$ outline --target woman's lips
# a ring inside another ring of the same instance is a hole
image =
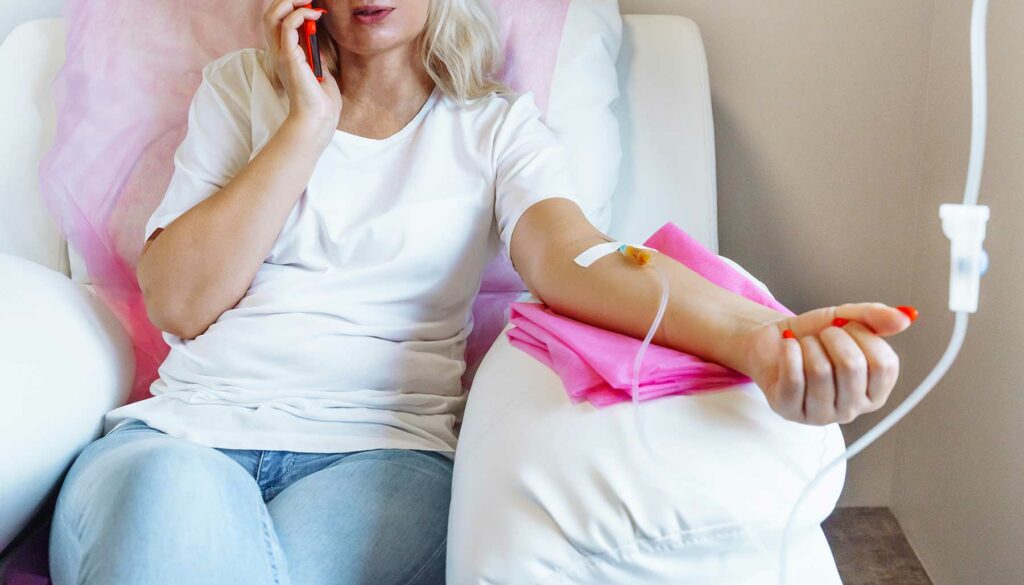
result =
[[[375,24],[380,22],[386,18],[395,8],[380,6],[364,6],[352,10],[353,18],[358,22],[362,24]]]

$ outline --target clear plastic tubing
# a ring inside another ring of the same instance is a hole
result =
[[[641,419],[640,404],[639,381],[640,369],[643,358],[665,314],[669,298],[669,285],[667,277],[662,271],[655,268],[655,272],[659,275],[661,286],[661,295],[658,310],[653,322],[635,357],[633,368],[633,372],[631,388],[631,394],[635,426],[641,442],[653,458],[659,459],[657,452],[649,441]]]
[[[946,373],[956,358],[964,340],[968,324],[968,312],[957,311],[952,335],[947,348],[934,368],[908,398],[846,450],[844,454],[830,462],[804,488],[791,511],[784,530],[779,557],[779,585],[786,585],[788,574],[788,550],[800,508],[808,496],[826,475],[841,463],[855,456],[895,425],[923,399]],[[977,205],[985,151],[987,119],[986,23],[987,18],[988,0],[975,0],[972,11],[971,32],[972,110],[972,135],[968,174],[963,201],[964,205]]]
[[[701,527],[704,532],[724,529],[737,530],[743,533],[757,549],[760,556],[770,562],[772,553],[769,548],[747,522],[743,522],[722,500],[714,495],[714,490],[701,489],[690,476],[691,469],[686,468],[674,458],[663,455],[650,440],[643,422],[640,404],[639,377],[643,358],[653,338],[663,319],[669,301],[670,287],[667,275],[654,264],[648,264],[659,277],[661,295],[658,310],[650,328],[635,356],[631,387],[632,406],[634,422],[640,442],[651,459],[662,472],[672,474],[672,486],[679,487],[686,484],[693,485],[692,497],[704,499],[706,505],[713,506],[726,517],[720,523]]]
[[[965,312],[957,312],[951,340],[939,362],[911,395],[879,423],[851,445],[846,451],[823,468],[819,472],[807,485],[798,498],[791,512],[784,531],[780,550],[779,567],[779,585],[786,585],[788,573],[788,548],[799,509],[809,495],[825,476],[841,463],[855,456],[895,425],[926,396],[945,374],[956,358],[965,337],[969,315]]]

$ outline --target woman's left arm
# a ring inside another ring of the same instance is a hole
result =
[[[654,252],[652,261],[668,278],[671,290],[667,312],[652,342],[722,364],[750,377],[761,388],[773,409],[788,420],[810,424],[845,423],[883,406],[898,377],[899,357],[882,337],[900,332],[910,325],[910,318],[901,311],[880,303],[857,303],[819,309],[790,317],[715,285],[668,256]],[[601,328],[644,339],[655,315],[660,299],[659,277],[653,270],[644,269],[621,254],[609,254],[585,269],[574,262],[576,255],[596,244],[612,240],[590,224],[574,201],[555,196],[532,205],[517,222],[511,239],[510,254],[516,269],[533,294],[558,313]],[[796,339],[782,339],[783,330],[792,329]],[[849,322],[835,327],[837,317]]]

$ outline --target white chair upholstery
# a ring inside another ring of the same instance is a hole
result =
[[[450,531],[449,583],[771,583],[751,552],[725,533],[702,534],[700,524],[716,521],[713,514],[693,507],[701,494],[654,476],[642,462],[628,408],[595,409],[570,405],[556,375],[509,344],[503,334],[481,364],[468,405],[457,460]],[[42,205],[34,174],[54,130],[49,84],[63,60],[63,21],[52,19],[23,24],[0,49],[0,95],[0,176],[11,177],[0,189],[0,254],[0,290],[0,434],[0,550],[25,523],[80,449],[98,433],[101,415],[124,400],[132,377],[132,351],[117,321],[84,287],[59,273],[71,274],[66,247]],[[619,110],[624,141],[623,173],[615,203],[611,235],[637,242],[670,220],[717,252],[714,143],[706,64],[699,33],[691,20],[670,16],[628,16],[620,70],[623,94]],[[787,423],[771,412],[759,390],[751,385],[711,396],[666,399],[647,405],[652,437],[693,466],[695,481],[729,501],[734,510],[753,520],[777,520],[815,470],[824,449],[829,455],[842,449],[842,438],[836,425],[822,429]],[[839,583],[832,556],[817,525],[834,507],[843,481],[841,470],[822,489],[809,507],[812,524],[794,548],[801,583]]]
[[[52,81],[64,60],[65,25],[62,19],[44,19],[27,23],[16,28],[0,46],[0,71],[4,76],[0,89],[0,181],[0,252],[25,258],[53,269],[69,273],[67,247],[39,194],[38,163],[52,143],[56,124],[56,115],[50,89]]]
[[[0,410],[0,547],[1,551],[31,518],[80,450],[99,435],[102,415],[125,401],[134,375],[134,358],[129,338],[112,312],[93,294],[90,287],[71,281],[69,251],[39,192],[37,170],[40,159],[52,143],[56,122],[50,84],[64,61],[65,22],[56,18],[28,22],[15,29],[0,47],[0,149],[0,271]]]
[[[83,285],[72,282],[66,275],[22,258],[0,253],[0,387],[0,517],[0,547],[1,551],[31,518],[79,452],[100,433],[102,414],[126,401],[134,372],[133,351],[128,337],[110,310]]]
[[[715,151],[710,91],[704,48],[698,29],[692,21],[678,16],[658,15],[626,15],[623,42],[619,60],[619,73],[621,93],[618,109],[622,135],[623,155],[620,181],[613,202],[613,217],[609,234],[623,241],[640,242],[668,221],[672,221],[712,251],[718,251]]]

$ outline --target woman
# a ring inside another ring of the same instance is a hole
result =
[[[656,279],[614,254],[583,270],[572,262],[577,253],[609,238],[589,224],[574,200],[564,155],[529,95],[513,96],[492,80],[500,51],[485,0],[384,0],[376,7],[359,0],[326,0],[327,14],[301,7],[304,0],[274,0],[264,14],[269,50],[237,50],[207,65],[190,109],[188,134],[175,155],[175,172],[162,203],[149,220],[138,275],[149,314],[172,348],[147,399],[108,413],[105,436],[81,453],[62,487],[52,527],[51,563],[55,584],[414,584],[443,583],[447,517],[456,422],[464,397],[460,382],[471,305],[483,270],[502,248],[532,291],[561,314],[641,338],[659,300]],[[665,256],[653,258],[670,276],[674,296],[655,342],[703,356],[748,374],[763,388],[772,407],[787,419],[813,424],[845,422],[882,405],[896,380],[899,361],[881,336],[900,332],[910,321],[901,311],[874,302],[830,307],[790,318],[718,288]],[[297,30],[305,19],[319,19],[327,70],[318,84],[298,47]]]

